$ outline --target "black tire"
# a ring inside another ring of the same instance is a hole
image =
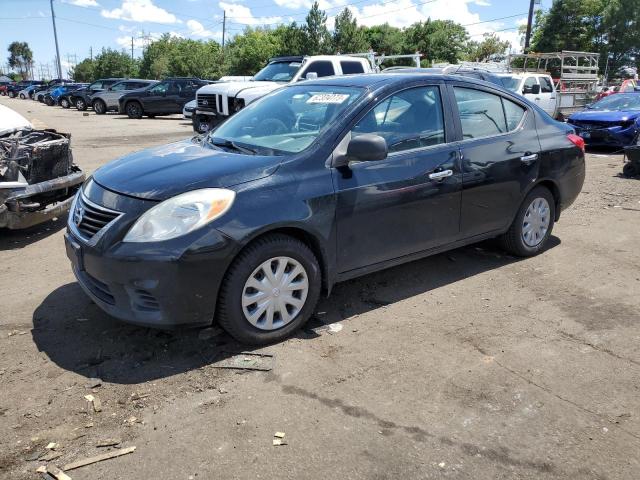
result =
[[[88,107],[87,104],[83,98],[78,98],[75,103],[76,109],[79,111],[83,111],[87,110]]]
[[[54,101],[51,97],[46,97],[44,103],[48,106],[53,106],[55,102]]]
[[[19,97],[19,98],[24,100],[25,98],[26,100],[26,96],[24,94],[20,94]]]
[[[211,130],[212,128],[211,122],[209,121],[208,116],[204,115],[196,115],[195,112],[192,116],[192,124],[194,132],[200,134],[204,134]]]
[[[224,278],[220,289],[217,312],[217,320],[221,327],[237,340],[243,343],[255,345],[263,345],[280,341],[288,337],[305,324],[315,309],[321,290],[321,273],[318,261],[312,251],[302,242],[292,237],[281,234],[271,234],[256,240],[248,246],[238,255],[229,268]],[[291,321],[278,329],[270,330],[263,330],[254,326],[245,318],[242,308],[242,294],[247,280],[254,270],[269,259],[283,256],[289,257],[300,263],[306,271],[309,287],[306,300],[299,312]]]
[[[11,91],[8,94],[8,96],[11,98],[15,98],[16,94],[15,92]]]
[[[500,237],[500,242],[502,247],[511,254],[522,257],[527,257],[536,255],[543,249],[551,234],[555,221],[555,200],[551,192],[546,187],[540,186],[534,188],[524,199],[512,224],[507,232]],[[548,226],[546,232],[538,242],[534,245],[527,244],[525,240],[523,231],[525,223],[525,216],[530,205],[538,199],[543,199],[547,202],[548,208]]]
[[[95,99],[92,104],[94,112],[99,115],[106,114],[107,110],[107,109],[106,105],[104,101],[100,99]]]
[[[636,168],[635,164],[630,162],[624,164],[623,168],[623,172],[622,172],[625,177],[629,177],[629,178],[637,176],[640,172],[638,168]]]
[[[63,97],[64,98],[60,99],[60,106],[65,109],[69,109],[71,105],[69,100],[68,99]]]
[[[125,107],[125,111],[128,117],[132,119],[141,119],[144,113],[142,107],[140,103],[136,101],[129,101]]]

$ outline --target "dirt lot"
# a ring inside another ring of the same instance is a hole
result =
[[[311,325],[295,339],[257,351],[274,355],[272,371],[236,371],[217,368],[223,360],[242,348],[223,335],[204,340],[195,331],[168,333],[118,324],[92,304],[75,282],[63,249],[64,219],[24,232],[0,231],[0,433],[0,478],[37,478],[35,471],[47,451],[57,466],[116,448],[96,446],[106,439],[117,439],[120,447],[137,446],[134,453],[68,472],[74,480],[163,478],[418,479],[638,479],[640,473],[640,181],[620,178],[622,156],[601,153],[588,155],[588,177],[581,196],[556,227],[549,250],[527,261],[509,257],[490,243],[468,247],[338,285],[330,298],[321,301]],[[191,135],[190,125],[178,117],[136,121],[114,115],[100,116],[1,97],[0,102],[48,126],[71,132],[76,161],[87,173],[121,154]],[[101,399],[101,412],[87,408],[87,393]],[[272,446],[273,434],[284,431],[286,446]],[[50,441],[60,444],[53,452],[44,448]],[[333,321],[343,328],[327,329]]]

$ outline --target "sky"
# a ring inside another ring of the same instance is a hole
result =
[[[92,50],[94,55],[104,47],[130,50],[133,36],[134,56],[139,57],[146,42],[166,32],[187,38],[221,40],[223,11],[227,13],[226,32],[227,38],[242,32],[246,26],[274,25],[293,22],[303,23],[313,0],[54,0],[54,5],[63,70],[89,56]],[[319,0],[320,6],[328,15],[330,29],[336,14],[346,7],[352,10],[360,25],[373,25],[388,22],[391,26],[404,27],[427,18],[438,19],[449,19],[465,25],[472,39],[481,40],[484,33],[493,32],[511,43],[514,51],[521,50],[517,27],[526,23],[529,0]],[[8,45],[14,41],[27,41],[33,50],[37,77],[40,64],[49,66],[50,74],[54,73],[55,48],[49,0],[0,0],[0,66],[6,67]],[[542,0],[541,8],[550,8],[552,0]]]

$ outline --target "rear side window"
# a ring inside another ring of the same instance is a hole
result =
[[[331,76],[335,74],[332,62],[328,61],[316,61],[311,63],[305,71],[304,77],[307,73],[316,72],[318,77]]]
[[[462,128],[463,138],[468,139],[480,138],[498,135],[515,129],[520,123],[526,111],[524,108],[497,95],[478,90],[460,87],[454,87],[455,96],[458,108]]]
[[[369,111],[353,128],[352,135],[370,133],[382,136],[386,140],[389,152],[396,152],[440,144],[445,142],[445,136],[442,105],[439,88],[434,86],[409,89],[401,92],[384,99]]]
[[[113,91],[121,91],[126,89],[127,87],[127,82],[122,82],[116,84],[111,87]]]
[[[89,88],[95,90],[102,89],[103,87],[103,82],[99,81],[92,83]]]
[[[550,78],[546,77],[540,77],[539,79],[541,87],[541,92],[546,93],[552,93],[553,91],[553,86]]]
[[[348,74],[353,74],[364,73],[364,69],[363,65],[359,62],[353,61],[341,61],[340,64],[343,74],[347,75]]]

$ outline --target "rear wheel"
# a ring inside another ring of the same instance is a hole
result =
[[[51,97],[46,97],[44,103],[48,106],[53,106],[55,102],[54,101]]]
[[[87,110],[87,105],[84,99],[82,98],[78,98],[76,101],[75,105],[78,111],[83,111]]]
[[[104,101],[99,99],[96,99],[93,103],[93,108],[96,114],[105,114],[107,110],[106,105]]]
[[[26,98],[25,94],[20,93],[22,94],[19,95],[20,99],[26,99]]]
[[[15,98],[16,95],[15,92],[11,91],[9,91],[8,96],[11,98]]]
[[[240,342],[258,345],[279,341],[289,336],[303,325],[312,314],[320,294],[321,274],[317,259],[313,253],[305,244],[294,238],[279,233],[263,237],[247,247],[234,261],[226,274],[221,287],[218,306],[218,322],[228,333]]]
[[[623,167],[623,175],[627,177],[633,177],[637,176],[640,172],[639,170],[634,163],[628,162],[630,163],[625,163]]]
[[[528,194],[520,207],[516,216],[508,231],[500,238],[503,248],[514,255],[525,257],[535,255],[543,249],[551,234],[554,225],[555,215],[555,199],[549,190],[544,187],[536,187]]]
[[[129,118],[134,119],[140,119],[143,115],[143,111],[142,107],[139,102],[135,101],[130,101],[132,102],[127,103],[125,107],[125,111]]]

